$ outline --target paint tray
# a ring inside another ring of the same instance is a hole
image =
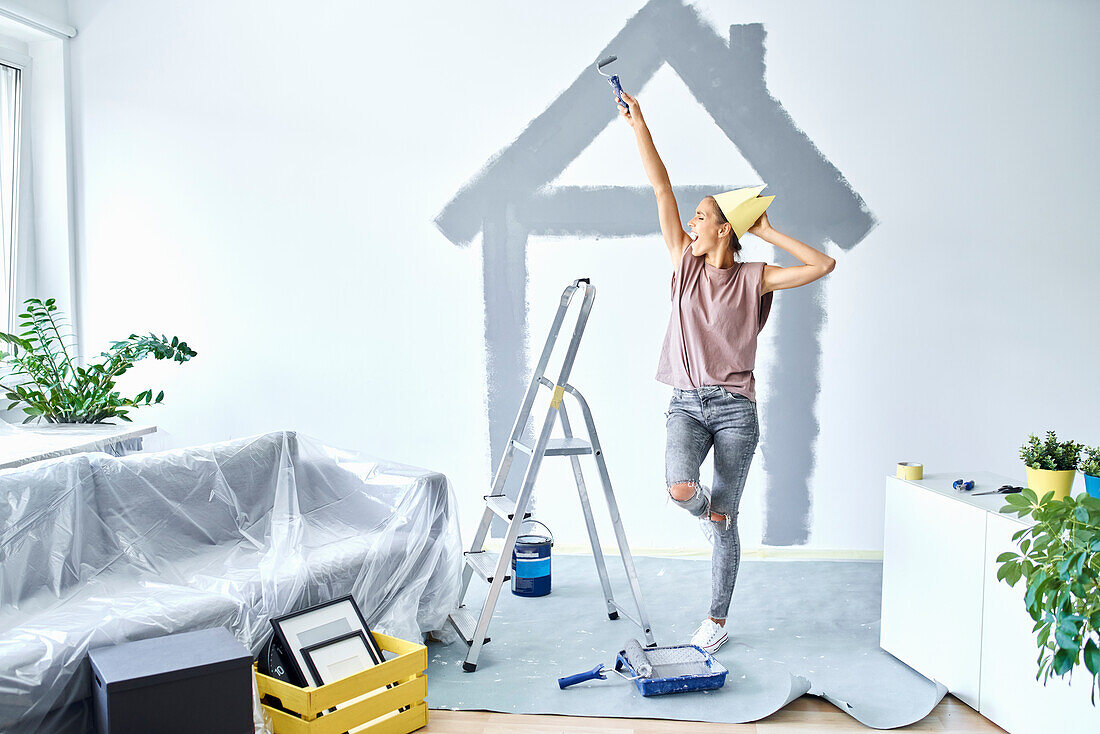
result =
[[[621,671],[625,669],[634,680],[636,687],[643,696],[649,696],[680,692],[714,689],[723,687],[728,670],[708,653],[693,644],[643,649],[644,654],[652,670],[648,676],[642,678],[628,660],[625,651],[619,651],[614,669]]]

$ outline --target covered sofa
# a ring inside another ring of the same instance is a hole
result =
[[[373,629],[415,641],[442,627],[457,598],[461,572],[461,547],[454,494],[445,475],[336,449],[289,430],[224,442],[118,458],[102,453],[77,454],[0,472],[0,731],[79,733],[92,732],[89,648],[224,625],[256,655],[270,634],[270,618],[351,593]]]

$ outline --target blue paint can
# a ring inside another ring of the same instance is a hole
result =
[[[551,548],[553,544],[553,536],[549,529],[541,522],[534,520],[528,520],[524,523],[536,523],[546,530],[547,535],[531,534],[519,535],[513,550],[511,563],[512,579],[511,589],[513,594],[528,597],[536,597],[548,595],[551,591]]]

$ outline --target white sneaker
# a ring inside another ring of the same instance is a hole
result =
[[[712,654],[720,648],[729,637],[723,626],[718,624],[708,617],[695,632],[690,640],[690,644],[695,645]]]
[[[715,542],[715,529],[713,521],[710,520],[709,515],[710,515],[709,510],[703,515],[698,518],[702,532],[709,544],[713,546]]]

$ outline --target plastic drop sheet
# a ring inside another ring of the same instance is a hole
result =
[[[301,434],[285,431],[201,446],[120,457],[102,453],[75,454],[0,472],[0,732],[92,732],[90,648],[224,625],[256,655],[271,633],[270,619],[344,595],[353,595],[372,629],[417,642],[428,632],[441,629],[457,601],[461,572],[461,546],[454,493],[445,475],[326,446]],[[268,730],[256,700],[256,731]]]

